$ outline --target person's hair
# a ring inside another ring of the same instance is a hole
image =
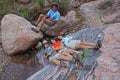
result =
[[[53,7],[54,6],[58,8],[58,5],[56,3],[52,3],[51,6],[52,9]]]
[[[45,48],[45,44],[47,43],[43,44],[42,43],[44,50]],[[47,44],[49,44],[48,41]]]
[[[57,36],[57,37],[60,42],[62,39],[58,38],[60,36],[64,37],[61,35]]]

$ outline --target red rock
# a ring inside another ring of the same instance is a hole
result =
[[[119,71],[120,67],[119,63],[120,59],[120,23],[118,23],[109,25],[108,26],[104,31],[105,36],[102,43],[103,43],[103,45],[101,49],[102,53],[102,54],[97,60],[99,65],[95,70],[95,72],[96,80],[119,80],[120,78],[120,69]]]
[[[77,0],[72,0],[71,2],[71,6],[74,8],[76,8],[80,7],[80,2]]]

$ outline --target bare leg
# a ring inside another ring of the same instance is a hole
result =
[[[67,51],[71,54],[79,54],[79,51],[76,51],[72,49],[68,49]]]
[[[59,54],[59,59],[61,59],[67,61],[72,61],[72,58],[70,58],[61,54],[60,56]]]
[[[50,62],[53,64],[57,64],[55,65],[61,66],[60,63],[60,61],[56,59],[50,59]]]
[[[66,52],[63,52],[62,55],[64,55],[70,58],[73,58],[72,54],[71,56],[70,53]]]
[[[43,14],[40,14],[36,22],[35,23],[37,26],[41,20],[44,16]]]
[[[88,42],[81,41],[80,44],[81,45],[92,46],[94,46],[95,48],[96,44]]]
[[[95,48],[95,46],[91,46],[81,45],[76,45],[76,49],[80,49],[87,48]]]
[[[47,16],[43,17],[41,21],[38,25],[38,28],[40,31],[43,26],[45,22],[46,18],[46,17]]]

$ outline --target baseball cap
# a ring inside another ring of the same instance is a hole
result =
[[[49,41],[45,40],[44,39],[43,44],[48,43],[48,42]]]

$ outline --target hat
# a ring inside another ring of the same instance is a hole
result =
[[[57,2],[56,4],[55,2],[51,4],[51,8],[54,6],[58,7]]]
[[[44,39],[43,44],[47,43],[49,42],[45,40]]]

